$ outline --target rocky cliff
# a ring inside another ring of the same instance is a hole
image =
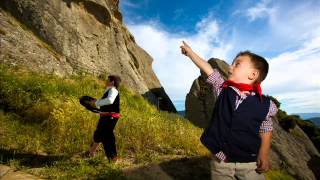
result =
[[[119,0],[21,0],[0,0],[0,62],[3,64],[26,66],[33,70],[65,76],[77,74],[88,73],[103,77],[109,74],[116,74],[121,76],[124,84],[138,93],[143,95],[153,103],[159,105],[161,109],[176,112],[176,110],[157,78],[152,69],[152,57],[136,44],[134,38],[123,24],[122,20],[122,16],[119,10]]]
[[[216,98],[212,93],[212,92],[209,86],[207,86],[206,81],[206,77],[205,75],[202,71],[200,76],[195,80],[194,81],[190,90],[186,97],[185,108],[185,117],[191,121],[196,125],[202,128],[206,127],[211,117]],[[227,63],[221,60],[214,58],[213,58],[208,61],[212,67],[217,68],[226,80],[227,77],[227,70],[229,66]]]
[[[284,170],[298,179],[306,179],[314,180],[320,178],[320,154],[306,134],[297,126],[289,132],[283,130],[279,124],[278,120],[274,117],[273,121],[274,127],[272,143],[272,150],[270,155],[272,168]],[[196,125],[203,128],[207,126],[211,118],[216,98],[212,93],[211,89],[205,82],[206,77],[202,72],[200,76],[194,80],[192,87],[186,97],[186,118]],[[228,66],[229,66],[225,61],[213,58],[208,61],[212,67],[218,69],[225,79],[227,78]]]

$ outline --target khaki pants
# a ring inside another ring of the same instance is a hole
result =
[[[261,180],[265,180],[264,174],[260,174],[255,171],[257,167],[256,162],[246,163],[236,163],[228,162],[230,163],[220,162],[217,158],[213,157],[210,163],[211,167],[211,180]]]

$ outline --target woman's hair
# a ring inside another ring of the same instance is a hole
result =
[[[250,59],[254,66],[259,72],[259,76],[256,81],[256,83],[261,83],[266,77],[268,73],[269,67],[268,62],[262,57],[256,54],[249,51],[242,51],[244,52],[239,52],[235,58],[236,59],[240,56],[249,56]]]
[[[110,82],[114,82],[114,86],[118,89],[120,85],[121,79],[119,76],[115,75],[110,75],[109,74],[108,79]]]

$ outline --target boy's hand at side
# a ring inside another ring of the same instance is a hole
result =
[[[272,136],[272,132],[266,132],[264,133],[260,133],[261,141],[261,143],[257,160],[257,167],[256,171],[259,173],[263,173],[268,171],[270,168],[269,155],[271,143]]]
[[[270,168],[270,164],[268,154],[261,154],[261,152],[258,156],[257,163],[257,167],[256,171],[259,173],[263,173],[268,171]]]
[[[90,100],[90,104],[91,106],[96,108],[96,100],[92,100],[91,102]]]

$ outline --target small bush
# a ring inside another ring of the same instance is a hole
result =
[[[279,122],[281,126],[284,130],[288,131],[295,128],[296,124],[297,124],[296,122],[296,118],[293,116],[287,116],[284,118],[279,120]]]

